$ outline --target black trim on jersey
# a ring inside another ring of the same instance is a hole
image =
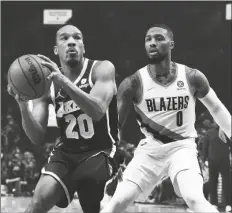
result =
[[[93,70],[92,64],[93,66],[94,60],[89,59],[85,72],[90,72],[91,70],[92,68]],[[91,75],[91,77],[92,77],[92,76]],[[92,80],[92,79],[91,78],[91,80]]]
[[[142,119],[136,112],[136,116],[137,120],[141,123],[141,128],[146,128],[147,131],[151,133],[152,133],[154,138],[160,140],[162,143],[167,144],[165,143],[170,143],[174,141],[178,141],[175,139],[169,138],[168,136],[162,135],[157,131],[153,129],[148,125],[143,123],[142,120]]]
[[[114,140],[114,141],[112,141],[113,143],[115,140],[116,144],[117,144],[119,140],[118,135],[118,119],[117,104],[117,100],[116,96],[113,96],[113,97],[109,106],[108,111],[108,115],[110,131],[109,134],[111,134],[111,135]]]
[[[205,179],[203,173],[203,169],[201,165],[200,160],[199,154],[198,152],[197,159],[199,166],[200,170],[200,174],[202,177],[204,181]]]

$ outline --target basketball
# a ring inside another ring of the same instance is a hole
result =
[[[49,69],[41,64],[42,60],[38,56],[30,54],[26,55],[24,55],[16,59],[11,65],[8,71],[8,82],[12,89],[14,93],[19,95],[26,96],[29,100],[36,99],[40,97],[47,92],[50,87],[51,82],[47,80],[47,78],[51,72]]]

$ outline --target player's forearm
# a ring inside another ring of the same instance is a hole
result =
[[[65,77],[62,81],[61,86],[62,84],[63,89],[67,92],[72,99],[81,109],[82,110],[94,120],[95,120],[99,121],[104,115],[106,111],[101,103],[95,98],[91,96],[91,95],[84,92],[75,85],[67,78]]]
[[[225,134],[226,134],[228,138],[231,138],[231,116],[229,112],[223,104],[220,104],[220,105],[212,109],[209,109],[210,112],[216,122],[221,128]]]
[[[120,139],[122,139],[123,131],[123,127],[126,122],[127,117],[132,108],[133,102],[133,100],[137,84],[135,77],[137,76],[133,75],[123,80],[118,89],[117,99],[117,103],[119,120],[119,133]]]
[[[131,109],[129,106],[131,105],[127,105],[126,101],[122,101],[121,99],[119,100],[118,98],[118,109],[119,125],[119,136],[121,141],[123,137],[123,128],[126,122],[126,120]]]
[[[123,140],[124,128],[123,129],[125,122],[121,122],[121,124],[119,121],[118,131],[119,129],[119,140]]]
[[[216,122],[221,128],[228,138],[231,138],[231,116],[229,112],[223,104],[219,99],[216,94],[213,90],[211,87],[208,93],[205,97],[199,99],[206,107],[209,111],[212,116]]]
[[[118,122],[119,136],[120,138],[118,139],[122,140],[123,138],[123,129],[127,116],[126,114],[124,118],[122,114],[120,116],[120,112],[119,115],[119,122]]]
[[[26,134],[32,142],[36,144],[40,144],[44,139],[46,132],[46,131],[41,125],[34,117],[32,113],[29,108],[28,104],[22,104],[24,105],[20,105],[19,104],[22,118],[22,125],[24,130]]]
[[[119,134],[119,141],[122,140],[123,136],[123,130],[121,126],[120,127],[120,123],[118,128]]]

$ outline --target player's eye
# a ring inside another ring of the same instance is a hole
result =
[[[68,40],[68,36],[64,36],[60,38],[62,39],[60,40]]]
[[[74,39],[78,40],[82,38],[79,36],[74,36]]]
[[[150,41],[151,39],[151,37],[146,37],[145,41]]]
[[[164,40],[164,37],[163,36],[159,36],[156,38],[159,42],[160,41]]]

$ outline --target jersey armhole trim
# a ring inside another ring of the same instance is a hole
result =
[[[93,86],[92,75],[93,69],[95,65],[95,64],[99,61],[95,60],[92,65],[89,75],[89,81],[91,89]]]
[[[50,89],[51,99],[52,103],[54,106],[55,108],[55,89],[54,84],[52,81]]]
[[[141,104],[142,100],[143,100],[144,90],[143,82],[140,71],[141,70],[137,71],[137,73],[136,73],[138,77],[139,83],[139,93],[140,97],[139,95],[138,100],[135,104],[137,105]]]
[[[189,81],[189,79],[187,75],[188,75],[187,72],[188,67],[186,65],[184,71],[185,69],[185,75],[188,86],[191,94],[194,99],[195,99],[195,95],[194,94],[193,89]]]
[[[87,58],[85,58],[85,59],[82,70],[81,70],[80,74],[77,78],[77,79],[72,83],[77,84],[84,75],[88,64],[89,59]]]

